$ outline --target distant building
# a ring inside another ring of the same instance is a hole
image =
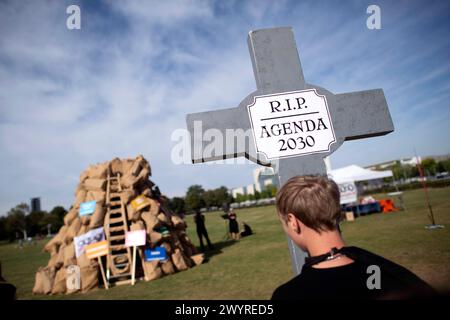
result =
[[[34,198],[32,198],[31,201],[31,212],[36,212],[41,211],[41,205],[40,198],[38,197]]]
[[[273,185],[278,187],[278,180],[274,174],[273,169],[266,167],[259,167],[254,169],[252,174],[253,178],[253,183],[243,187],[232,188],[231,193],[235,199],[237,194],[246,195],[253,195],[257,192],[261,192],[265,190],[269,185]]]
[[[365,167],[366,169],[375,170],[379,170],[388,168],[392,167],[397,164],[415,166],[423,160],[420,156],[412,156],[414,157],[407,158],[403,158],[395,160],[375,164]]]

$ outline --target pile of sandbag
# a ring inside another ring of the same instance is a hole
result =
[[[80,176],[80,181],[75,192],[75,199],[71,208],[64,218],[64,224],[59,231],[45,246],[44,250],[50,253],[50,258],[47,266],[38,269],[35,279],[34,294],[46,294],[73,293],[78,291],[86,292],[99,286],[99,266],[96,260],[88,260],[84,253],[77,258],[75,252],[74,238],[96,228],[103,227],[107,234],[109,226],[105,223],[107,212],[107,189],[107,177],[120,175],[120,183],[122,190],[120,197],[126,209],[129,230],[146,230],[147,236],[147,243],[146,248],[164,247],[168,258],[165,260],[145,261],[144,248],[139,249],[140,260],[145,280],[153,280],[169,274],[188,269],[203,262],[203,254],[198,254],[195,247],[191,242],[186,233],[186,224],[181,217],[171,212],[164,204],[160,196],[159,191],[149,179],[151,172],[150,165],[141,155],[133,159],[113,159],[112,161],[89,166]],[[67,274],[68,267],[78,264],[80,275],[80,284],[79,288],[66,287]],[[95,212],[90,215],[79,216],[80,203],[96,200]],[[143,205],[137,206],[132,202],[137,200],[144,201]]]

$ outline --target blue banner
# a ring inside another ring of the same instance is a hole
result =
[[[94,213],[96,206],[96,201],[88,201],[90,202],[85,202],[80,204],[79,212],[79,216],[89,215],[93,213]]]
[[[157,247],[154,249],[145,249],[145,261],[163,260],[167,260],[168,259],[167,256],[166,251],[164,247]]]

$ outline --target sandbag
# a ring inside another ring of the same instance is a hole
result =
[[[89,215],[85,215],[81,217],[80,218],[81,226],[86,226],[90,224],[91,216]],[[78,236],[78,231],[77,234]]]
[[[121,175],[123,175],[122,168],[122,161],[118,158],[114,158],[110,163],[110,167],[111,175],[115,177],[118,173]]]
[[[182,252],[179,248],[176,248],[174,252],[171,256],[172,261],[178,271],[183,271],[188,269],[188,265]]]
[[[135,221],[137,222],[133,222],[130,226],[130,231],[134,231],[143,230],[145,229],[145,226],[143,222],[141,221]]]
[[[75,246],[73,242],[72,243],[64,247],[64,261],[63,266],[66,267],[77,263],[75,252]]]
[[[171,260],[169,259],[161,263],[161,267],[160,265],[162,272],[167,275],[172,274],[176,272],[173,264]]]
[[[122,160],[122,168],[123,176],[130,175],[132,175],[132,169],[135,160],[131,159],[124,159],[126,160]]]
[[[69,226],[72,223],[74,219],[78,217],[78,210],[74,208],[73,208],[65,215],[64,220],[64,222],[65,226]]]
[[[172,245],[168,242],[163,242],[160,246],[164,247],[168,256],[170,256],[173,252]]]
[[[97,205],[94,212],[91,217],[89,227],[89,229],[94,229],[102,226],[103,225],[106,212],[106,208],[98,203],[97,204]]]
[[[98,164],[94,166],[90,166],[88,170],[88,177],[94,179],[104,179],[108,176],[107,175],[109,168],[109,163],[108,162],[104,163]]]
[[[137,211],[130,203],[128,206],[127,204],[127,215],[128,221],[137,221],[142,218],[141,217],[142,212],[141,211]]]
[[[47,267],[40,267],[36,273],[35,280],[35,284],[33,290],[32,290],[34,294],[51,294],[55,276],[55,268]]]
[[[80,204],[83,202],[85,202],[87,191],[84,189],[80,189],[77,193],[76,198],[73,205],[73,208],[78,209],[79,209]]]
[[[133,189],[129,189],[121,192],[120,196],[121,200],[124,204],[127,204],[137,196],[137,192]]]
[[[169,217],[168,217],[163,213],[161,213],[157,215],[157,219],[163,223],[163,224],[168,225],[170,224],[170,221]]]
[[[87,179],[89,175],[88,174],[88,170],[83,171],[80,175],[80,183],[82,183]],[[76,196],[76,193],[75,194]]]
[[[190,257],[191,259],[195,264],[195,265],[199,265],[203,263],[205,256],[204,258],[204,254],[200,254],[202,253],[193,255]]]
[[[134,176],[138,176],[140,172],[143,168],[143,160],[142,156],[138,156],[135,160],[130,170],[130,174]]]
[[[44,251],[46,251],[52,253],[56,253],[58,250],[60,244],[64,241],[65,235],[67,231],[68,227],[65,225],[60,228],[58,233],[44,246]]]
[[[64,265],[65,251],[65,247],[67,246],[64,242],[60,247],[57,256],[55,268],[59,268]]]
[[[77,257],[76,259],[77,263],[76,264],[81,268],[89,266],[91,264],[91,260],[87,258],[86,254],[84,253]]]
[[[51,294],[61,294],[66,292],[66,269],[64,268],[62,268],[58,270],[55,276],[54,283],[52,289]]]
[[[51,253],[51,257],[48,262],[47,266],[50,267],[56,268],[57,266],[58,258],[58,254],[57,252],[52,254]]]
[[[71,224],[67,231],[65,239],[65,242],[68,243],[72,242],[74,237],[78,235],[77,234],[79,230],[81,227],[81,220],[80,218],[76,218]]]
[[[91,265],[80,268],[81,282],[81,291],[84,293],[98,287],[99,284],[98,279],[98,264],[93,261],[89,264]]]
[[[106,192],[104,191],[93,191],[91,190],[86,193],[86,197],[85,201],[97,201],[96,206],[99,205],[100,201],[102,206],[105,201]]]
[[[82,235],[86,233],[90,230],[89,225],[82,225],[78,232],[76,236],[77,236],[77,237]]]
[[[158,219],[148,211],[142,212],[141,219],[145,222],[147,233],[150,234],[150,232],[154,231],[154,228],[158,228],[162,226],[162,224],[160,220]]]
[[[161,278],[163,274],[161,269],[159,265],[159,261],[155,260],[157,261],[145,261],[143,262],[143,266],[145,278],[146,281],[148,281],[156,279]]]
[[[163,237],[161,233],[155,231],[151,231],[149,234],[150,241],[151,243],[156,245],[157,244],[161,241]]]
[[[174,214],[171,217],[171,221],[174,227],[178,229],[185,229],[187,227],[186,224],[182,218]]]
[[[189,257],[193,255],[193,251],[192,251],[191,247],[187,246],[184,244],[182,244],[182,248],[184,253],[187,257]]]
[[[144,189],[141,193],[141,194],[145,196],[150,197],[152,196],[152,192],[150,188],[149,189],[148,187]]]
[[[137,212],[134,207],[130,204],[128,204],[127,207],[127,217],[130,222],[131,220],[132,222],[133,218]]]

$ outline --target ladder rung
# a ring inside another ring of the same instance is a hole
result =
[[[113,251],[117,251],[127,249],[127,247],[123,244],[118,244],[116,245],[111,245],[109,246],[112,252]]]
[[[116,267],[120,267],[129,265],[131,263],[127,262],[125,263],[115,264]],[[118,256],[120,255],[115,255]]]
[[[125,226],[119,226],[117,227],[110,227],[109,230],[110,232],[121,231],[125,232],[126,231],[124,227]]]
[[[108,278],[110,279],[115,279],[123,277],[131,277],[131,273],[124,273],[126,274],[112,275]]]
[[[112,241],[121,240],[125,239],[125,235],[120,235],[116,236],[111,236],[109,237],[109,241]]]
[[[131,279],[127,280],[124,280],[115,282],[114,284],[117,286],[122,285],[126,285],[131,284]]]
[[[124,222],[122,217],[117,217],[119,218],[110,218],[109,223],[110,224],[122,223]]]

